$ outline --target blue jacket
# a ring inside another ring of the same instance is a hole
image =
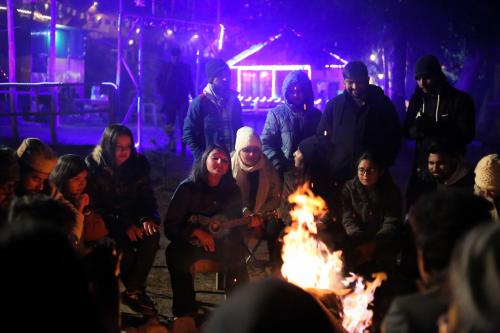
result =
[[[211,144],[218,144],[228,148],[228,151],[232,151],[235,147],[230,147],[231,143],[225,142],[223,133],[223,129],[221,125],[223,122],[219,111],[217,107],[205,94],[201,94],[194,99],[189,106],[188,113],[184,121],[183,134],[183,140],[189,147],[195,160],[199,159],[207,146]],[[231,128],[234,139],[236,136],[236,131],[242,126],[241,115],[242,110],[240,101],[235,97],[231,109]]]
[[[321,112],[314,107],[314,102],[311,82],[305,73],[298,71],[289,73],[283,83],[283,95],[285,99],[285,103],[276,107],[268,113],[261,137],[263,145],[263,151],[278,172],[283,173],[292,164],[293,154],[302,140],[310,136],[315,134],[317,126],[321,117]],[[292,85],[297,85],[301,86],[306,96],[305,110],[297,108],[288,103],[287,92]]]

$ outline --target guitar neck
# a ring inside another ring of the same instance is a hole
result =
[[[234,227],[241,226],[248,224],[251,222],[251,217],[249,216],[247,217],[245,217],[234,219],[227,221],[223,222],[222,225],[224,229],[230,229]]]

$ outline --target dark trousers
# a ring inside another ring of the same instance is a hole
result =
[[[245,252],[244,244],[240,241],[226,241],[222,242],[216,242],[216,252],[207,252],[203,248],[194,246],[187,242],[179,241],[170,243],[166,250],[166,259],[170,275],[173,297],[173,304],[172,309],[174,316],[179,317],[196,313],[198,308],[195,298],[194,284],[192,274],[190,270],[191,265],[197,260],[204,259],[219,261],[224,265],[225,271],[226,291],[231,291],[235,286],[248,281],[249,279],[245,264],[244,256]]]
[[[152,235],[144,235],[143,238],[136,241],[131,241],[126,235],[122,235],[119,237],[113,237],[122,253],[122,258],[120,268],[121,272],[120,277],[127,290],[131,291],[144,289],[149,272],[153,264],[159,245],[159,240],[160,236],[158,232]]]
[[[170,126],[173,130],[177,126],[180,131],[180,135],[182,138],[184,120],[187,114],[189,104],[188,100],[178,103],[164,102],[162,106],[161,111],[166,116],[167,126]]]

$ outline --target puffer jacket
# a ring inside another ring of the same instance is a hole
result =
[[[85,158],[89,169],[89,179],[88,192],[91,199],[91,204],[95,211],[103,217],[107,227],[111,234],[124,233],[131,225],[141,226],[144,220],[151,220],[159,224],[160,221],[156,199],[150,182],[149,175],[150,166],[148,161],[143,155],[137,154],[135,158],[131,157],[122,165],[112,172],[101,156],[101,150],[98,145],[93,153]]]
[[[281,175],[292,165],[293,154],[302,140],[314,134],[322,114],[318,109],[314,107],[314,97],[311,82],[305,73],[298,71],[289,73],[283,83],[282,92],[285,103],[274,108],[267,115],[262,134],[263,152]],[[297,85],[302,88],[306,96],[306,100],[304,108],[298,108],[289,103],[287,96],[289,90],[293,85]]]

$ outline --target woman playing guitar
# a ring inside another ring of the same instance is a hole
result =
[[[245,249],[239,230],[235,228],[224,238],[215,240],[213,236],[200,225],[190,222],[190,217],[194,215],[201,215],[207,217],[222,215],[229,219],[234,219],[242,217],[242,204],[240,190],[233,179],[230,169],[230,157],[225,148],[215,145],[207,147],[200,159],[194,165],[190,176],[179,185],[173,196],[164,221],[166,237],[171,241],[166,251],[166,259],[170,275],[173,297],[173,313],[175,317],[186,316],[195,316],[198,312],[190,266],[199,259],[210,259],[222,262],[226,269],[226,291],[230,291],[235,285],[248,281],[248,275],[244,261]],[[260,220],[256,218],[249,227],[259,227]]]

